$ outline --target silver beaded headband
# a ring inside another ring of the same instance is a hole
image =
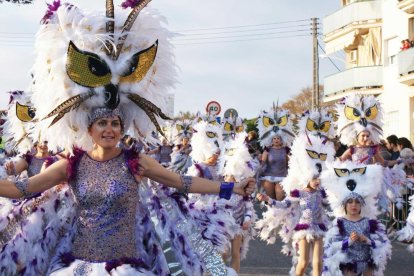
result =
[[[363,197],[357,193],[353,192],[350,193],[343,199],[342,204],[344,207],[348,201],[348,200],[353,199],[355,199],[359,201],[361,205],[365,205],[365,201]]]
[[[96,121],[99,119],[104,118],[106,118],[118,116],[123,123],[124,121],[124,117],[120,109],[117,108],[113,109],[113,110],[106,107],[99,107],[94,109],[89,113],[88,118],[88,126],[90,126]]]

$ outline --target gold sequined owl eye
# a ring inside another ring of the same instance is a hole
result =
[[[67,55],[67,59],[66,70],[68,75],[71,80],[80,85],[86,87],[94,88],[106,85],[110,83],[111,79],[111,72],[106,62],[97,55],[93,53],[79,50],[74,43],[70,40]]]
[[[288,116],[286,115],[281,117],[280,117],[277,122],[277,125],[282,127],[286,125],[288,122]]]
[[[337,176],[340,177],[349,176],[350,173],[348,169],[335,168],[334,170]]]
[[[315,122],[312,120],[308,118],[306,124],[306,129],[309,131],[316,131],[318,130],[318,126],[317,126],[316,122]]]
[[[371,120],[375,119],[378,113],[378,109],[377,105],[375,105],[369,108],[365,111],[365,115],[367,119]]]
[[[127,69],[121,77],[120,82],[127,83],[139,82],[145,77],[150,68],[153,64],[157,53],[158,41],[156,41],[152,46],[133,55],[130,60]]]
[[[361,113],[355,108],[347,106],[345,106],[345,110],[344,110],[346,118],[349,120],[356,121],[360,119]]]
[[[224,126],[224,130],[228,132],[232,131],[233,129],[233,127],[230,123],[226,122],[225,122]]]
[[[266,127],[268,127],[275,124],[274,120],[268,117],[264,116],[263,119],[263,125]]]

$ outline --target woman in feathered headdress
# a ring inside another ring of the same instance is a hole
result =
[[[220,256],[210,243],[203,238],[196,223],[191,220],[180,196],[165,188],[161,183],[184,192],[219,193],[222,197],[229,198],[233,190],[243,195],[252,192],[254,184],[250,178],[240,184],[222,183],[178,175],[167,170],[154,160],[136,150],[123,150],[117,146],[123,133],[135,131],[147,135],[155,128],[162,132],[156,117],[167,118],[160,107],[164,101],[167,89],[173,84],[175,74],[168,31],[161,25],[162,18],[153,10],[144,8],[150,0],[126,1],[121,5],[130,10],[114,14],[113,0],[106,0],[106,13],[87,13],[70,4],[61,5],[59,0],[50,5],[36,40],[37,55],[33,69],[34,81],[31,101],[36,109],[36,116],[40,121],[36,125],[52,149],[63,147],[72,154],[69,158],[58,161],[45,171],[33,177],[13,182],[5,180],[0,180],[0,195],[12,198],[26,197],[45,190],[67,180],[76,200],[73,206],[69,199],[41,202],[29,212],[27,219],[21,222],[21,231],[12,234],[3,228],[4,245],[0,260],[3,275],[25,274],[30,275],[112,274],[123,275],[163,275],[171,274],[161,247],[163,242],[168,238],[184,273],[198,275],[208,271],[213,275],[226,275],[227,270]]]
[[[257,123],[259,134],[260,144],[264,150],[261,158],[262,170],[260,181],[262,179],[262,186],[267,195],[280,201],[285,195],[280,183],[287,174],[288,163],[289,148],[294,138],[292,121],[288,111],[273,106],[273,109],[269,112],[263,111],[257,119]]]

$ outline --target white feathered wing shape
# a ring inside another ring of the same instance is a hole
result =
[[[124,113],[125,132],[140,133],[147,137],[155,128],[149,117],[144,110],[149,105],[139,108],[130,98],[134,98],[139,102],[150,101],[162,111],[166,103],[167,91],[174,83],[176,74],[170,39],[171,33],[161,26],[165,20],[155,11],[147,7],[141,11],[131,28],[118,59],[106,54],[105,41],[113,41],[111,34],[106,32],[106,24],[110,21],[103,12],[85,12],[72,5],[62,5],[50,15],[37,34],[35,44],[36,57],[33,69],[34,78],[32,102],[37,111],[36,118],[41,120],[59,106],[69,107],[75,102],[71,111],[67,113],[51,127],[48,126],[59,114],[42,121],[37,125],[41,130],[42,134],[49,142],[48,146],[52,150],[62,147],[71,150],[74,144],[86,150],[92,149],[92,141],[88,133],[88,113],[94,107],[104,105],[110,91],[117,91],[119,98],[118,108]],[[115,8],[114,45],[118,44],[118,38],[122,36],[122,29],[130,11]],[[115,103],[116,96],[110,96]],[[83,101],[78,98],[89,98]]]
[[[288,111],[281,109],[273,110],[268,112],[264,111],[260,114],[256,122],[259,131],[259,135],[260,143],[262,147],[269,147],[272,142],[272,138],[276,135],[282,137],[283,142],[285,146],[290,146],[295,136],[293,132],[293,123]]]
[[[371,95],[369,96],[364,96],[357,94],[353,94],[344,98],[341,102],[337,104],[337,111],[338,115],[337,128],[341,143],[345,144],[349,146],[355,144],[357,135],[362,131],[366,130],[370,132],[370,138],[374,144],[379,144],[381,137],[383,133],[382,129],[383,123],[383,110],[378,99]]]

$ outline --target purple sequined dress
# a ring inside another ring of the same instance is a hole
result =
[[[283,180],[287,174],[287,159],[288,149],[285,147],[278,148],[270,147],[268,150],[268,156],[266,162],[266,166],[265,170],[262,174],[261,180],[266,180],[272,182],[279,182]]]

